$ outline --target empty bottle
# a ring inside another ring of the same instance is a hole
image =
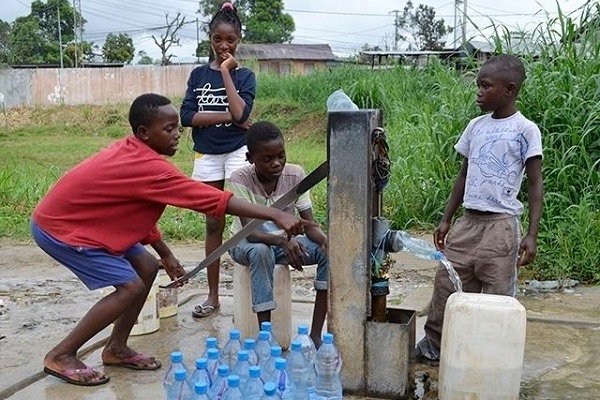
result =
[[[280,346],[271,346],[270,351],[270,358],[265,362],[265,366],[263,369],[263,374],[262,374],[265,379],[268,380],[275,370],[275,360],[282,355],[282,350]]]
[[[260,331],[258,335],[258,340],[256,341],[255,350],[257,354],[258,358],[258,364],[264,371],[266,361],[270,358],[270,351],[271,346],[270,341],[270,336],[269,332],[265,331]]]
[[[177,369],[174,374],[175,380],[168,390],[167,395],[167,400],[191,400],[193,394],[187,380],[187,371],[184,369]]]
[[[287,370],[287,361],[283,358],[279,357],[275,359],[275,370],[268,380],[274,382],[277,388],[277,392],[279,396],[282,400],[292,400],[294,395],[294,387]]]
[[[255,339],[250,338],[246,338],[243,343],[243,346],[244,350],[248,351],[249,356],[248,359],[250,365],[258,365],[258,355],[255,349],[256,343]]]
[[[219,350],[218,343],[218,339],[215,337],[210,336],[212,337],[207,337],[205,340],[205,346],[200,358],[208,358],[208,350],[212,348]]]
[[[263,400],[279,400],[279,397],[277,393],[277,387],[275,383],[269,381],[264,384],[263,389],[264,393],[262,399]]]
[[[267,321],[263,321],[262,323],[261,321],[261,330],[269,332],[271,346],[278,346],[280,345],[272,330],[272,326],[271,322]]]
[[[334,336],[328,332],[323,335],[323,342],[316,353],[315,362],[315,366],[317,374],[315,385],[315,391],[317,398],[325,400],[342,400],[342,387],[340,377],[340,373],[342,362],[338,351],[334,344]]]
[[[191,398],[194,400],[210,400],[210,398],[208,395],[209,386],[204,382],[196,382],[194,386],[194,396]]]
[[[307,400],[310,396],[308,388],[308,364],[306,359],[302,352],[302,342],[295,340],[291,342],[290,351],[287,356],[287,370],[294,388],[294,399],[299,400]]]
[[[249,352],[246,350],[239,350],[238,353],[237,361],[234,367],[230,373],[238,376],[242,386],[245,384],[249,377],[249,369],[251,366],[249,362]]]
[[[431,260],[441,260],[443,257],[443,253],[435,249],[435,247],[427,241],[410,236],[406,231],[389,231],[386,241],[386,249],[392,252],[407,251],[420,258]]]
[[[209,397],[213,400],[221,400],[228,386],[227,378],[229,374],[229,367],[226,365],[219,365],[218,370],[218,374],[216,378],[213,382],[213,386],[209,390]]]
[[[163,386],[168,394],[169,389],[175,381],[175,372],[180,369],[182,369],[189,373],[187,366],[183,362],[183,353],[180,351],[173,351],[170,356],[170,364],[167,370],[163,382]]]
[[[207,370],[209,373],[211,377],[213,384],[218,374],[218,366],[220,365],[219,350],[212,348],[208,350],[207,366]]]
[[[261,377],[261,368],[258,366],[251,366],[249,369],[249,377],[247,382],[242,388],[242,392],[245,400],[260,400],[262,396],[264,391],[263,387],[264,383]]]
[[[229,333],[229,339],[223,348],[221,354],[221,363],[226,365],[232,370],[237,361],[238,351],[242,349],[242,345],[240,339],[241,331],[233,328]]]
[[[195,383],[200,382],[205,382],[210,388],[213,379],[210,373],[207,368],[208,362],[207,358],[198,358],[195,362],[195,369],[190,377],[189,382],[191,388],[194,389]]]
[[[307,386],[310,393],[314,393],[314,388],[316,376],[316,371],[314,367],[316,352],[316,348],[314,342],[309,334],[309,327],[306,325],[298,325],[298,333],[293,340],[301,342],[302,353],[307,361]]]
[[[244,398],[240,388],[240,377],[236,375],[230,375],[228,378],[228,387],[223,397],[223,400],[243,400]]]

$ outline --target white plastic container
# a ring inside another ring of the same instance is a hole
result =
[[[159,288],[158,295],[158,310],[159,318],[166,318],[177,315],[178,311],[178,287],[170,288]],[[170,277],[165,272],[161,270],[158,276],[158,282],[159,286],[166,286],[172,282]]]
[[[526,329],[526,310],[514,297],[486,294],[456,292],[449,297],[445,309],[442,337],[439,376],[439,400],[517,400],[519,395],[524,353]]]

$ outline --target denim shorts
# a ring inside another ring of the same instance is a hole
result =
[[[30,224],[32,235],[38,246],[54,259],[68,268],[83,282],[88,289],[92,290],[110,286],[119,286],[138,279],[138,275],[127,258],[147,252],[143,245],[137,243],[126,251],[123,255],[113,255],[102,249],[95,249],[77,246],[72,246],[58,240],[44,231],[32,220]]]

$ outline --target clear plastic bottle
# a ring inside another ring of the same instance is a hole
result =
[[[269,332],[265,331],[260,331],[258,335],[258,339],[255,346],[255,350],[257,354],[258,358],[258,364],[264,371],[265,364],[270,357],[270,351],[271,345],[270,340],[270,336]]]
[[[262,396],[264,391],[263,387],[264,383],[261,377],[261,370],[260,366],[251,366],[249,369],[249,377],[247,382],[242,388],[242,392],[245,400],[260,400]]]
[[[331,94],[328,98],[326,102],[328,112],[333,111],[355,111],[359,109],[357,105],[348,97],[342,89],[338,89]]]
[[[240,377],[236,375],[230,375],[228,378],[228,387],[223,397],[222,396],[223,400],[243,400],[244,398],[240,388]]]
[[[249,377],[249,368],[252,366],[249,362],[249,352],[246,350],[238,350],[238,356],[237,361],[234,367],[231,371],[231,374],[237,375],[239,377],[241,385],[244,386]]]
[[[267,381],[271,376],[275,370],[275,361],[277,358],[282,356],[282,348],[279,346],[271,346],[270,351],[270,356],[268,360],[266,360],[262,375]]]
[[[386,245],[386,249],[393,252],[408,251],[419,258],[431,260],[440,260],[443,258],[443,254],[427,241],[413,237],[404,231],[389,231]]]
[[[294,400],[307,400],[310,396],[308,388],[308,362],[303,353],[302,352],[302,342],[295,340],[291,342],[290,352],[287,355],[287,370],[294,387]]]
[[[168,393],[169,389],[175,381],[175,372],[180,369],[182,369],[189,373],[187,366],[183,363],[183,353],[180,351],[175,351],[170,354],[170,364],[165,374],[163,382],[164,389]]]
[[[212,348],[219,350],[218,341],[219,340],[215,337],[210,336],[205,339],[205,346],[203,351],[199,358],[208,358],[208,350]]]
[[[210,400],[210,398],[208,395],[209,386],[204,382],[196,382],[194,386],[194,396],[191,398],[194,400]]]
[[[192,391],[187,380],[187,371],[182,368],[175,371],[174,375],[175,379],[174,383],[171,385],[167,393],[167,400],[191,400],[193,395]]]
[[[271,346],[280,346],[280,345],[272,330],[272,326],[271,322],[267,321],[263,321],[261,324],[261,330],[269,332]]]
[[[314,343],[312,339],[309,334],[309,327],[306,325],[298,325],[298,333],[293,340],[296,341],[300,341],[302,345],[302,351],[307,361],[307,386],[310,394],[314,393],[314,388],[316,376],[316,371],[314,366],[316,353],[316,348]]]
[[[226,365],[232,370],[237,361],[238,351],[242,349],[242,344],[240,338],[241,332],[237,329],[232,329],[229,333],[229,339],[223,348],[221,354],[221,363]]]
[[[264,384],[263,389],[264,393],[261,400],[279,400],[279,397],[277,393],[277,387],[275,383],[270,381]]]
[[[207,365],[207,369],[211,377],[213,384],[218,374],[218,367],[220,364],[220,357],[219,350],[212,348],[208,350]]]
[[[227,384],[228,386],[227,379],[230,371],[228,365],[219,365],[218,370],[218,374],[216,378],[213,382],[213,386],[209,390],[209,397],[213,400],[222,400],[222,397],[227,389]]]
[[[275,383],[277,387],[277,392],[279,396],[282,400],[290,400],[294,399],[294,393],[295,391],[293,383],[286,368],[287,368],[287,361],[283,358],[279,357],[275,359],[275,370],[268,380]]]
[[[256,343],[255,339],[250,338],[246,338],[243,343],[243,346],[244,350],[248,351],[249,355],[248,360],[251,366],[252,365],[258,365],[258,355],[255,348],[256,347]]]
[[[328,332],[323,335],[323,342],[317,351],[315,359],[315,366],[317,373],[315,385],[315,391],[317,398],[325,400],[342,400],[342,386],[340,376],[342,361],[338,351],[334,344],[334,336]]]
[[[195,383],[200,382],[205,382],[209,387],[212,386],[212,382],[213,378],[207,368],[208,364],[208,360],[205,358],[198,358],[195,362],[195,369],[189,379],[190,388],[194,389]]]

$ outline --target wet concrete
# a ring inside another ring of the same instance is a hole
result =
[[[10,250],[3,245],[0,249],[0,271],[3,277],[0,287],[0,299],[5,301],[5,312],[0,309],[0,342],[2,361],[0,368],[0,399],[36,399],[59,400],[84,399],[163,399],[162,378],[165,370],[143,372],[108,367],[104,370],[112,379],[107,385],[86,388],[70,385],[41,373],[43,354],[65,335],[100,294],[88,291],[62,267],[55,265],[34,249],[24,247]],[[520,399],[527,400],[600,399],[600,393],[600,288],[578,288],[571,292],[518,297],[528,311],[527,336]],[[130,344],[138,350],[156,356],[166,364],[170,352],[177,349],[182,350],[190,363],[202,349],[204,338],[209,335],[217,336],[223,343],[232,325],[233,307],[230,276],[224,268],[222,307],[216,314],[208,318],[196,320],[191,317],[191,309],[204,297],[200,294],[206,286],[203,278],[181,291],[180,300],[190,299],[181,306],[177,316],[161,320],[161,329],[153,334],[131,337]],[[434,269],[430,263],[400,259],[393,276],[391,302],[398,307],[409,305],[418,311],[417,340],[423,335],[423,327]],[[293,326],[310,321],[312,310],[311,277],[295,275],[293,287]],[[417,365],[415,399],[437,400],[437,368]],[[109,334],[105,330],[86,345],[90,351],[83,358],[89,365],[102,368],[100,356],[103,339]],[[186,254],[185,249],[175,249],[181,260],[191,264],[200,257],[198,249]],[[12,268],[16,263],[22,269]],[[347,399],[359,399],[348,395]]]

